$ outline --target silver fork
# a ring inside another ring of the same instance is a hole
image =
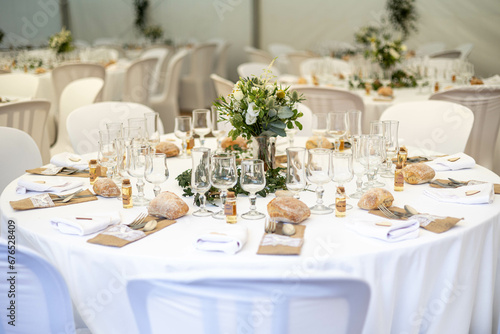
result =
[[[393,219],[397,219],[402,218],[391,211],[386,207],[383,205],[379,205],[378,208],[387,218]]]
[[[133,229],[137,229],[142,228],[145,223],[145,220],[148,215],[147,213],[141,213],[130,223],[126,226],[128,226]]]
[[[265,233],[274,233],[276,230],[277,224],[275,220],[274,219],[267,216],[266,215],[265,228]]]

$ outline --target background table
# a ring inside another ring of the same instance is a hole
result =
[[[258,245],[264,233],[264,220],[248,221],[240,219],[237,224],[248,227],[248,241],[241,251],[233,256],[221,253],[201,252],[194,249],[193,242],[202,231],[225,226],[225,222],[210,218],[197,218],[190,214],[196,209],[191,198],[184,198],[190,207],[188,215],[179,219],[177,223],[157,233],[122,248],[114,248],[91,244],[85,241],[93,236],[77,236],[63,235],[49,225],[50,216],[121,210],[121,202],[115,199],[100,198],[96,201],[63,207],[16,212],[11,209],[8,202],[27,196],[15,194],[15,180],[4,191],[0,199],[3,232],[8,219],[15,220],[18,243],[29,247],[41,254],[57,267],[67,282],[77,313],[77,323],[83,319],[93,333],[135,333],[133,319],[125,288],[128,279],[141,274],[158,274],[181,273],[192,277],[205,276],[215,272],[219,275],[230,274],[244,276],[248,273],[286,277],[306,278],[318,275],[334,277],[341,274],[364,279],[370,284],[372,295],[364,333],[496,333],[499,327],[500,291],[500,201],[497,197],[494,203],[489,205],[463,205],[439,203],[421,194],[429,185],[405,186],[405,192],[395,193],[395,206],[412,205],[419,211],[465,218],[457,226],[440,235],[421,229],[419,238],[396,243],[389,243],[360,236],[349,228],[350,221],[357,216],[368,216],[367,212],[356,208],[357,200],[347,200],[356,207],[349,211],[345,219],[336,218],[332,215],[313,215],[306,221],[305,242],[300,256],[278,256],[256,255]],[[452,172],[438,173],[437,176],[461,179],[477,179],[500,183],[499,176],[477,165],[474,169]],[[170,178],[161,188],[182,194],[175,177],[192,165],[190,160],[169,158]],[[334,201],[334,184],[330,183],[326,186],[325,200],[328,205]],[[238,198],[238,210],[240,214],[249,209],[248,197],[242,196]],[[315,200],[314,192],[303,192],[300,198],[311,206]],[[257,199],[257,208],[265,213],[266,205],[273,196]],[[347,193],[354,192],[354,182],[347,185]],[[152,186],[148,184],[146,194],[152,198]],[[133,215],[142,208],[132,208]],[[38,176],[24,176],[39,179],[45,178]],[[213,140],[207,140],[213,148]]]

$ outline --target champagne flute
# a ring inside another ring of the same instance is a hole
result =
[[[318,148],[322,148],[323,146],[323,141],[328,130],[328,114],[326,113],[315,113],[313,114],[312,123],[312,131],[313,135],[318,136]]]
[[[327,214],[333,212],[333,210],[323,204],[323,196],[324,190],[323,185],[327,183],[331,180],[332,173],[331,160],[330,156],[332,151],[328,149],[317,148],[308,150],[308,162],[306,170],[306,174],[308,181],[317,185],[316,192],[317,199],[316,204],[311,208],[311,213],[318,214]]]
[[[137,178],[136,186],[138,192],[137,196],[133,196],[133,202],[134,206],[146,206],[150,201],[145,197],[144,192],[144,178],[146,166],[146,158],[150,153],[152,151],[148,145],[144,143],[136,143],[138,142],[127,145],[126,164],[126,169],[129,175],[133,177]]]
[[[153,190],[156,198],[160,194],[161,190],[160,184],[168,180],[169,174],[166,155],[162,153],[154,153],[153,149],[151,149],[151,153],[146,156],[145,167],[145,172],[144,174],[146,181],[155,185]]]
[[[374,188],[374,179],[377,171],[379,167],[383,161],[382,154],[383,138],[377,135],[362,135],[360,142],[362,146],[360,153],[360,160],[363,165],[366,169],[367,179],[368,177],[368,182],[366,185],[366,189]]]
[[[174,133],[176,137],[182,140],[182,151],[179,157],[184,159],[189,158],[187,151],[187,139],[191,137],[192,126],[191,117],[189,116],[176,116],[175,119],[175,126]]]
[[[340,140],[346,133],[348,129],[347,120],[347,116],[346,112],[329,112],[328,115],[328,134],[334,138],[335,150],[338,153],[340,145]]]
[[[152,148],[155,148],[156,146],[160,141],[160,133],[158,129],[159,113],[157,112],[148,112],[144,114],[145,121],[146,131],[147,136],[146,137],[150,144]]]
[[[199,196],[200,205],[200,209],[194,212],[192,216],[203,217],[212,215],[212,212],[206,209],[206,200],[205,193],[211,188],[210,177],[210,148],[200,147],[198,148],[193,148],[191,152],[192,162],[191,187]]]
[[[223,151],[221,146],[222,140],[226,133],[222,123],[219,119],[219,112],[216,107],[212,107],[212,123],[211,121],[212,129],[212,134],[216,137],[217,143],[217,147],[216,152],[221,152]]]
[[[123,143],[123,123],[119,122],[112,122],[106,123],[106,127],[109,138],[115,141],[117,153],[117,157],[115,166],[113,166],[113,179],[117,184],[121,184],[122,181],[124,153]]]
[[[306,179],[306,174],[305,157],[306,149],[301,147],[290,147],[286,149],[287,155],[287,166],[286,183],[287,189],[293,192],[296,199],[300,199],[300,191],[304,190],[307,184]]]
[[[339,187],[343,187],[345,183],[351,181],[353,177],[353,157],[351,153],[347,153],[333,152],[332,155],[332,160],[333,174],[332,181],[337,183]],[[346,209],[352,209],[352,205],[346,203]],[[335,210],[335,204],[329,206]]]
[[[259,159],[250,159],[248,160],[243,160],[241,163],[241,171],[240,184],[243,190],[249,192],[250,206],[250,211],[242,214],[242,218],[252,220],[265,218],[265,214],[257,211],[255,203],[256,201],[256,193],[264,188],[266,184],[266,181],[263,161]]]
[[[362,177],[367,171],[365,167],[361,161],[362,157],[361,153],[362,147],[360,140],[361,140],[361,136],[354,136],[352,142],[351,148],[353,156],[353,172],[356,177],[356,192],[348,196],[351,198],[359,199],[363,195],[362,184],[363,184]]]
[[[212,185],[220,190],[220,196],[223,208],[224,208],[227,196],[227,190],[232,187],[236,185],[238,176],[236,166],[236,156],[231,153],[220,153],[212,156],[212,161],[210,169],[210,181]],[[220,211],[213,214],[213,217],[217,219],[225,219],[224,209],[220,210]]]
[[[386,164],[385,173],[380,176],[390,178],[394,178],[394,173],[392,170],[392,160],[397,154],[399,150],[398,137],[398,130],[399,122],[395,120],[388,120],[383,122],[384,136]]]
[[[193,127],[194,133],[200,136],[200,144],[203,148],[205,144],[205,135],[208,135],[211,131],[211,119],[210,110],[206,109],[194,109],[193,112]]]

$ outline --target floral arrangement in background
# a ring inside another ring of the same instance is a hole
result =
[[[241,136],[249,140],[253,137],[262,136],[274,137],[279,136],[286,137],[285,127],[290,129],[295,126],[302,131],[302,124],[297,120],[304,115],[296,110],[295,103],[303,101],[303,97],[299,96],[297,92],[290,92],[288,87],[283,88],[275,83],[270,82],[272,75],[270,70],[272,63],[260,77],[253,77],[241,78],[235,85],[231,94],[226,97],[220,97],[213,105],[220,111],[221,119],[230,121],[234,128],[228,134],[234,139]]]
[[[143,31],[144,36],[148,39],[153,43],[155,43],[158,39],[162,38],[164,32],[163,31],[162,27],[159,25],[151,25],[144,28]]]
[[[0,29],[0,43],[1,45],[4,35],[4,34],[3,30]]]
[[[377,62],[381,67],[381,68],[385,70],[389,69],[401,61],[403,57],[403,54],[406,50],[406,46],[402,42],[401,38],[396,39],[392,39],[392,36],[389,34],[384,34],[377,36],[373,36],[370,40],[370,47],[365,50],[365,57],[370,58],[373,62]]]
[[[418,86],[417,82],[417,78],[414,74],[407,71],[401,70],[395,70],[391,75],[389,87],[390,86],[393,88],[413,88]],[[366,85],[370,85],[372,89],[377,90],[384,85],[377,79],[370,81],[366,81],[355,74],[352,79],[349,80],[349,87],[352,89],[365,89]]]
[[[74,45],[73,47],[72,41],[73,41],[71,32],[63,27],[61,31],[60,32],[53,35],[49,38],[49,47],[53,50],[58,54],[70,52],[70,51],[74,50]]]
[[[388,18],[393,28],[397,31],[401,32],[403,36],[403,39],[407,39],[411,32],[417,30],[416,22],[418,18],[418,14],[414,6],[415,0],[388,0],[386,4],[386,8],[388,13]]]

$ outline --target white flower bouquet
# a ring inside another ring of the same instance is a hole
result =
[[[74,47],[72,43],[72,36],[71,31],[67,30],[63,27],[61,31],[60,32],[53,35],[49,38],[49,47],[53,50],[58,54],[69,52],[74,50]]]

